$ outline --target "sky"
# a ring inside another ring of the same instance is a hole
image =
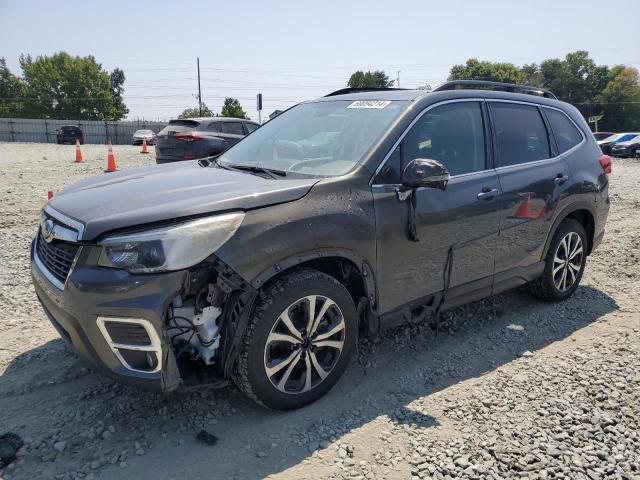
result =
[[[445,81],[451,67],[474,57],[481,60],[513,62],[518,65],[563,57],[571,51],[587,50],[599,65],[625,64],[640,69],[640,0],[528,0],[386,1],[230,1],[78,1],[0,0],[0,56],[6,57],[9,68],[20,76],[18,57],[22,53],[34,56],[64,51],[74,55],[93,55],[104,69],[123,68],[126,78],[124,96],[129,110],[128,119],[145,118],[151,120],[175,118],[183,109],[197,106],[196,57],[200,58],[203,101],[215,112],[219,112],[225,97],[237,97],[251,119],[257,120],[256,93],[263,93],[263,118],[276,109],[284,109],[300,101],[317,97],[345,86],[352,71],[382,69],[394,80],[399,74],[401,87],[434,86]]]

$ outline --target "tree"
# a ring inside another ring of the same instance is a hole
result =
[[[210,117],[214,116],[214,115],[210,108],[209,109],[203,101],[202,106],[202,116],[198,107],[192,108],[188,108],[178,115],[178,119],[184,119],[202,117]]]
[[[0,117],[16,117],[20,116],[23,107],[22,100],[24,93],[24,85],[22,81],[10,72],[6,64],[6,59],[0,56]]]
[[[128,110],[122,99],[122,87],[125,79],[123,70],[116,69],[110,74],[91,56],[84,57],[72,56],[63,51],[50,56],[38,56],[34,61],[30,55],[21,55],[20,62],[26,86],[24,94],[24,115],[31,118],[81,119],[88,120],[119,120],[127,114]]]
[[[511,83],[522,83],[523,78],[523,74],[521,70],[513,64],[509,63],[497,63],[485,61],[480,61],[474,58],[470,58],[464,65],[455,65],[451,68],[448,80],[476,80],[493,81]]]
[[[394,81],[389,79],[386,73],[380,70],[363,72],[363,71],[358,70],[351,75],[347,83],[348,87],[355,88],[386,88],[394,86]]]
[[[559,99],[576,105],[584,115],[590,115],[594,113],[592,104],[605,87],[608,81],[608,68],[604,66],[597,66],[586,51],[578,51],[567,54],[564,60],[556,59],[545,60],[540,66],[540,72],[544,87],[552,91]]]
[[[238,99],[232,98],[225,98],[223,106],[221,112],[221,116],[228,117],[242,118],[246,118],[246,113],[242,108],[240,104]]]
[[[598,99],[600,110],[604,117],[600,123],[603,129],[611,131],[631,131],[640,130],[640,82],[638,70],[634,68],[619,65],[612,68],[609,72],[609,80]]]

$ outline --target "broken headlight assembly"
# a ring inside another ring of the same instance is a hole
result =
[[[179,270],[190,267],[202,261],[214,252],[233,236],[244,219],[244,213],[236,212],[211,217],[201,218],[175,225],[135,233],[112,236],[98,242],[102,249],[98,263],[101,266],[124,269],[132,273],[147,273]]]

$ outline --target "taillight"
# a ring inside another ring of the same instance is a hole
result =
[[[193,133],[183,133],[175,135],[175,139],[177,140],[189,142],[197,141],[202,139],[203,137],[197,134]]]
[[[606,155],[603,155],[599,157],[599,162],[605,174],[611,174],[612,170],[612,160],[610,156]]]

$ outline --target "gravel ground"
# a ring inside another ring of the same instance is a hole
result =
[[[100,174],[106,164],[106,146],[84,145],[85,164],[73,164],[74,146],[0,143],[0,175],[3,200],[0,207],[0,434],[13,431],[25,439],[17,460],[0,472],[0,479],[229,478],[334,479],[511,478],[640,479],[640,160],[615,160],[612,177],[612,206],[605,240],[588,262],[583,284],[569,301],[557,304],[542,303],[521,291],[513,291],[449,312],[445,331],[436,333],[423,326],[406,326],[387,333],[377,344],[365,342],[344,378],[323,400],[296,412],[274,413],[255,406],[232,387],[164,397],[128,389],[82,367],[50,326],[36,300],[28,275],[28,246],[47,193],[88,175]],[[139,155],[139,147],[114,146],[120,169],[153,163],[153,155]],[[219,438],[217,445],[206,446],[196,440],[196,432],[204,428]]]

